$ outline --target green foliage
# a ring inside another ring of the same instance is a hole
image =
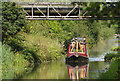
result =
[[[24,44],[25,39],[23,35],[19,33],[14,36],[15,37],[10,36],[7,42],[5,43],[11,47],[11,51],[13,51],[13,53],[17,53],[18,52],[22,54],[23,56],[24,54],[24,59],[25,59],[32,63],[33,62],[34,62],[39,59],[35,58],[36,56],[35,57],[36,53],[36,50],[25,47]],[[3,41],[3,43],[4,43],[4,42]]]
[[[2,2],[2,36],[3,40],[7,40],[10,36],[14,36],[15,35],[20,31],[22,27],[26,25],[25,18],[25,13],[23,12],[21,7],[17,5],[15,4],[17,3],[11,2]]]
[[[0,47],[2,47],[2,76],[3,79],[10,79],[17,78],[18,74],[19,76],[25,71],[24,69],[29,63],[30,62],[34,62],[35,57],[34,59],[33,55],[34,56],[31,52],[31,50],[30,52],[28,47],[26,50],[23,44],[24,40],[25,40],[23,36],[20,32],[24,32],[29,33],[30,31],[30,27],[27,27],[26,24],[25,13],[24,13],[22,8],[19,6],[15,4],[17,3],[11,2],[2,2],[2,39],[3,37],[2,41],[3,45],[1,46]],[[17,69],[23,69],[19,71],[15,71],[17,70],[19,70]],[[27,51],[27,55],[26,53],[25,51]],[[34,52],[33,50],[32,53],[33,51]]]
[[[21,75],[19,74],[22,74],[24,71],[24,69],[27,65],[28,67],[28,61],[25,60],[23,55],[19,54],[20,53],[16,53],[14,54],[11,50],[11,48],[7,45],[1,45],[0,48],[2,48],[2,79],[9,79],[18,78],[16,77]],[[17,70],[19,71],[16,71]]]
[[[119,43],[120,43],[120,40],[118,40],[114,42]]]
[[[97,19],[102,19],[102,16],[106,16],[106,19],[112,19],[109,24],[109,26],[114,28],[115,29],[117,34],[119,34],[120,32],[120,22],[118,18],[118,20],[116,19],[115,21],[114,17],[117,16],[119,16],[120,12],[119,8],[120,6],[120,2],[114,3],[116,2],[109,2],[111,3],[105,2],[86,2],[88,3],[84,2],[80,2],[80,4],[78,1],[78,4],[82,6],[81,10],[82,12],[86,12],[87,10],[87,13],[86,14],[82,13],[81,15],[85,14],[83,15],[88,16],[92,16],[93,17],[97,16],[99,18]]]
[[[87,21],[46,21],[40,20],[42,21],[33,20],[35,21],[28,21],[29,23],[29,25],[27,25],[32,27],[31,33],[33,34],[37,34],[42,33],[43,36],[47,37],[51,37],[53,39],[58,39],[58,41],[62,44],[64,44],[65,48],[67,48],[69,43],[70,43],[70,40],[75,37],[81,37],[85,36],[87,37],[88,47],[90,48],[94,45],[100,40],[104,40],[110,37],[115,33],[113,28],[108,26],[109,23],[106,21],[93,21],[95,22]]]
[[[23,37],[20,34],[15,35],[14,37],[11,36],[9,37],[7,42],[5,42],[6,44],[8,44],[9,46],[11,46],[13,52],[14,51],[15,52],[23,50],[22,43],[23,42]],[[4,43],[4,42],[3,43]]]
[[[115,58],[113,59],[118,58],[120,57],[120,54],[113,53],[109,53],[105,55],[105,60],[107,61],[111,61],[111,59]]]
[[[26,59],[30,62],[38,62],[55,60],[59,58],[64,54],[63,47],[65,47],[64,51],[65,50],[66,50],[69,44],[71,39],[75,37],[81,37],[85,36],[87,37],[88,47],[91,48],[100,40],[106,39],[114,34],[114,30],[113,27],[109,26],[109,23],[111,22],[105,21],[50,21],[46,20],[46,21],[41,20],[39,21],[35,20],[31,21],[30,20],[26,22],[24,13],[22,10],[22,8],[17,5],[13,2],[3,2],[2,5],[2,9],[3,13],[2,17],[3,21],[2,20],[3,27],[3,31],[2,29],[3,35],[3,43],[7,44],[7,45],[11,46],[11,51],[12,49],[13,53],[21,53],[24,57]],[[94,4],[93,2],[92,4],[90,3],[86,5],[84,2],[84,6],[90,6],[96,5],[96,8],[95,6],[94,10],[100,9],[98,10],[102,10],[101,6],[97,6],[98,5],[100,5],[100,3]],[[86,7],[86,8],[84,10],[88,8]],[[96,14],[98,14],[97,12]]]
[[[63,57],[62,53],[61,53],[63,50],[61,44],[59,42],[48,37],[47,38],[43,36],[39,33],[35,34],[32,33],[28,35],[24,33],[23,36],[24,34],[26,41],[25,39],[24,45],[26,48],[30,48],[27,50],[23,51],[23,54],[27,54],[25,55],[28,56],[29,53],[31,53],[34,58],[37,62],[50,61],[57,60],[61,58],[62,57]],[[29,57],[27,57],[27,58],[31,58]]]
[[[90,15],[94,17],[94,16],[98,16],[98,17],[107,16],[109,18],[109,17],[118,16],[120,12],[120,10],[117,9],[120,7],[120,2],[114,3],[114,2],[107,3],[107,2],[87,2],[86,4],[84,1],[82,5],[83,7],[82,8],[86,8],[81,10],[85,10],[86,11],[87,9],[88,13],[86,15]],[[115,11],[117,12],[115,13]],[[116,11],[117,10],[117,11]]]
[[[29,33],[31,29],[31,27],[25,25],[27,25],[27,22],[25,18],[25,13],[23,12],[23,8],[22,8],[19,6],[15,4],[17,3],[13,2],[3,2],[2,5],[2,33],[3,43],[8,45],[11,46],[11,50],[15,53],[17,53],[18,52],[23,54],[25,59],[29,60],[29,62],[33,62],[36,60],[34,59],[38,60],[33,56],[35,56],[35,52],[34,50],[32,51],[29,50],[29,48],[25,48],[23,44],[24,40],[25,40],[23,35],[19,32],[24,32]]]
[[[120,51],[120,45],[119,47],[115,47],[110,50],[112,51]]]

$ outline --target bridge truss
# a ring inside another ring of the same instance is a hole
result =
[[[109,18],[106,16],[99,17],[95,16],[94,17],[90,16],[86,16],[86,15],[88,11],[81,11],[82,6],[77,3],[72,4],[70,3],[49,3],[45,2],[45,3],[40,2],[38,3],[16,3],[20,5],[24,8],[23,10],[26,14],[26,18],[30,20],[83,20],[94,19],[103,20],[108,19],[112,19],[110,18]],[[114,19],[119,19],[120,17],[116,16],[115,15]]]

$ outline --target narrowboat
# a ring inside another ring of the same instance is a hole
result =
[[[85,37],[81,38],[74,38],[72,39],[70,45],[69,43],[68,52],[66,56],[66,61],[76,61],[74,60],[79,61],[83,61],[88,60],[89,55],[88,57],[88,55],[86,43],[86,38]]]

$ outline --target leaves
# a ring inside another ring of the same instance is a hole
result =
[[[21,30],[22,26],[25,26],[26,25],[25,20],[25,13],[21,10],[23,9],[18,6],[13,2],[3,2],[2,5],[2,31],[3,35],[2,33],[3,41],[5,38],[9,38],[7,37],[15,35]]]

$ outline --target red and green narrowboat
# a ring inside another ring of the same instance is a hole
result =
[[[83,61],[85,59],[89,60],[88,59],[88,55],[86,43],[86,38],[85,37],[83,38],[74,38],[72,39],[70,45],[69,43],[68,52],[66,56],[66,61],[70,61],[74,60]]]

